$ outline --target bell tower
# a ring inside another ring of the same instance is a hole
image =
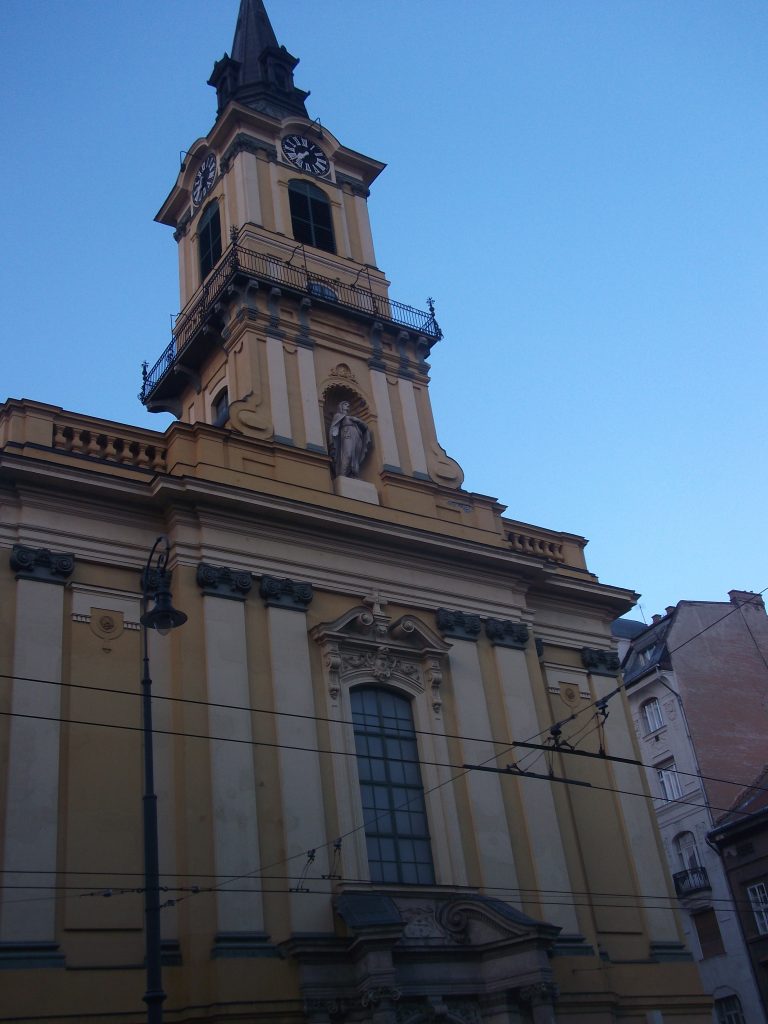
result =
[[[323,124],[308,117],[305,102],[309,94],[293,84],[297,60],[277,40],[262,0],[241,0],[231,53],[216,61],[209,83],[217,90],[217,117],[209,133],[191,144],[175,184],[155,219],[173,228],[179,254],[180,308],[170,343],[152,368],[145,367],[141,400],[150,411],[168,411],[187,424],[206,424],[262,447],[269,473],[299,473],[314,486],[354,500],[411,507],[426,499],[426,491],[460,488],[463,473],[438,444],[429,400],[427,355],[441,336],[432,305],[423,311],[391,298],[388,279],[377,267],[367,205],[370,187],[386,165],[344,146]]]

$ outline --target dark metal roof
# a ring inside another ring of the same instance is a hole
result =
[[[612,623],[611,628],[612,635],[618,638],[625,639],[633,639],[647,629],[647,625],[640,621],[627,618],[618,618]]]
[[[234,101],[280,119],[291,114],[308,117],[304,102],[309,93],[296,88],[293,81],[293,70],[300,61],[289,53],[285,47],[279,45],[262,0],[241,0],[231,53],[216,62],[208,84],[216,87],[219,115],[230,102]]]

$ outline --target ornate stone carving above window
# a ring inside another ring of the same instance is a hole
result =
[[[383,612],[379,603],[374,601],[373,608],[361,606],[355,607],[333,622],[318,625],[311,632],[312,637],[321,646],[325,677],[329,695],[335,704],[342,688],[372,682],[391,683],[415,694],[430,691],[433,711],[439,715],[442,703],[440,688],[442,681],[443,659],[450,646],[413,615],[405,615],[394,621]]]

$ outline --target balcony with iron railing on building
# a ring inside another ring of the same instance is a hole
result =
[[[182,356],[190,351],[199,334],[209,322],[211,315],[226,299],[233,286],[253,282],[279,288],[283,292],[312,299],[313,304],[342,309],[356,317],[410,331],[423,337],[429,347],[442,337],[430,298],[426,312],[393,300],[375,291],[367,280],[368,287],[360,283],[363,266],[350,283],[320,275],[309,270],[305,259],[303,266],[294,264],[292,259],[281,259],[270,253],[257,251],[242,244],[246,237],[244,231],[233,229],[229,246],[222,255],[213,271],[175,319],[171,341],[153,366],[144,365],[140,401],[149,405]],[[303,246],[297,246],[293,251],[303,250]]]
[[[704,892],[711,891],[711,886],[706,868],[700,865],[696,865],[687,869],[679,871],[673,874],[673,880],[678,897],[685,897],[697,895]]]

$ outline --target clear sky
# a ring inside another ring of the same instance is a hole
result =
[[[647,617],[680,599],[727,600],[726,590],[768,588],[766,549],[766,328],[768,321],[768,3],[761,0],[312,0],[265,0],[279,40],[300,60],[295,82],[312,93],[307,106],[344,144],[389,163],[369,199],[379,266],[392,278],[392,298],[423,308],[432,294],[445,338],[433,351],[431,392],[441,443],[464,467],[466,489],[498,496],[512,518],[586,536],[588,563],[604,582],[637,589]],[[3,396],[32,398],[79,412],[162,429],[170,418],[146,414],[137,400],[142,359],[154,362],[170,338],[170,315],[177,311],[176,247],[171,231],[151,219],[175,181],[181,154],[214,123],[215,92],[205,84],[214,63],[231,45],[239,0],[2,0],[0,46],[5,145],[0,210],[4,239],[2,267]]]

